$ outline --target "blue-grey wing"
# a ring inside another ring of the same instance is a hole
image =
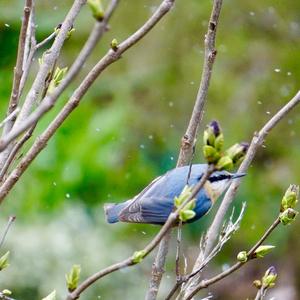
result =
[[[161,224],[165,222],[172,210],[174,203],[174,197],[179,195],[186,184],[189,173],[189,166],[176,168],[159,177],[154,180],[138,195],[119,213],[119,220],[124,222],[143,223]],[[190,175],[189,185],[195,185],[200,179],[207,166],[208,165],[193,165]],[[207,209],[203,205],[197,201],[196,209],[202,212],[200,213],[202,214],[206,213]],[[200,192],[198,196],[202,193]]]
[[[126,207],[120,212],[119,216],[119,220],[125,222],[139,223],[158,224],[164,224],[172,210],[173,206],[173,199],[162,197],[152,197],[150,198],[144,197]]]

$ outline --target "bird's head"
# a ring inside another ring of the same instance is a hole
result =
[[[242,177],[246,175],[246,173],[232,173],[225,171],[217,171],[212,174],[206,182],[204,187],[207,193],[210,197],[213,202],[215,202],[220,195],[228,188],[230,184],[234,179]]]

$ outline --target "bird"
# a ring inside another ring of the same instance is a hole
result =
[[[163,225],[174,208],[174,198],[179,196],[186,185],[195,186],[199,181],[208,168],[208,164],[194,164],[190,166],[177,167],[160,176],[155,179],[135,197],[122,203],[110,203],[104,204],[104,209],[107,223],[112,223],[123,222],[130,223],[138,223],[159,225]],[[196,221],[207,213],[219,197],[229,186],[232,181],[247,174],[243,173],[231,173],[227,171],[215,171],[210,176],[202,188],[196,196],[196,204],[194,209],[195,215],[193,218],[187,221],[188,223]]]

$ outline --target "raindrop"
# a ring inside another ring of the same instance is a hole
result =
[[[173,155],[172,157],[171,155],[170,160],[172,160],[173,162],[174,158]]]
[[[57,186],[57,184],[54,180],[53,185],[53,186]]]
[[[262,103],[261,101],[257,101],[257,102],[260,106]]]
[[[250,16],[254,16],[255,14],[255,12],[251,11],[249,13]]]
[[[146,235],[146,232],[144,231],[140,232],[144,235]]]
[[[70,194],[68,193],[67,192],[65,196],[67,196],[65,197],[69,199],[70,198]]]
[[[10,27],[10,25],[6,23],[5,24],[4,23],[5,27]]]
[[[142,143],[140,146],[141,149],[144,149],[145,147],[144,143],[143,145]]]
[[[272,113],[269,111],[267,111],[266,114],[270,115]]]
[[[153,135],[149,135],[148,137],[151,141],[153,139]]]
[[[280,68],[276,68],[273,70],[277,73],[279,73],[281,71]]]
[[[287,72],[287,76],[291,76],[293,74],[290,72],[291,71]]]
[[[223,272],[227,270],[228,268],[229,270],[229,264],[226,263],[222,265],[222,270]]]
[[[169,103],[169,107],[173,107],[174,105],[174,104],[171,100]]]

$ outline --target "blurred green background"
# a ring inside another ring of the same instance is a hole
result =
[[[48,146],[34,162],[1,206],[1,228],[3,229],[9,215],[16,215],[17,219],[10,232],[2,252],[8,248],[11,252],[11,267],[0,274],[1,288],[11,289],[15,298],[26,300],[39,299],[56,289],[61,300],[66,293],[64,275],[73,264],[82,264],[82,278],[131,254],[146,244],[157,231],[158,227],[127,224],[109,225],[105,223],[102,206],[106,202],[119,202],[132,197],[154,178],[175,166],[181,137],[186,128],[196,96],[203,60],[203,40],[211,8],[211,1],[178,0],[170,13],[147,36],[100,76],[77,109],[53,137]],[[217,37],[217,55],[200,135],[206,123],[213,119],[220,120],[224,131],[226,145],[243,140],[250,141],[255,130],[259,130],[268,119],[298,91],[300,76],[300,2],[292,0],[282,1],[251,1],[225,0]],[[233,264],[237,252],[251,247],[277,215],[281,197],[289,183],[300,183],[300,108],[296,108],[271,133],[257,155],[240,189],[234,205],[238,212],[243,201],[247,201],[247,210],[240,230],[226,246],[207,271],[207,277]],[[270,265],[275,265],[279,273],[279,282],[273,293],[275,299],[300,299],[299,220],[291,226],[279,228],[267,242],[276,245],[276,251],[263,261],[251,263],[224,282],[211,287],[203,296],[210,292],[214,299],[242,299],[254,297],[256,291],[251,285],[253,280],[259,278]],[[54,110],[43,119],[36,131],[36,135],[43,130],[93,64],[106,52],[112,39],[124,40],[151,15],[160,2],[156,0],[121,1],[111,21],[111,28],[97,47],[72,86],[63,94]],[[3,119],[10,93],[23,1],[0,0],[0,107]],[[143,299],[150,274],[154,253],[138,266],[112,274],[93,286],[82,298],[87,299]],[[41,40],[51,33],[56,25],[62,21],[72,1],[45,0],[37,2],[37,39]],[[74,25],[76,30],[71,39],[66,42],[59,60],[60,67],[69,66],[77,55],[94,23],[89,10],[85,7]],[[200,236],[210,222],[215,210],[195,224],[186,226],[183,231],[184,252],[191,264],[197,254]],[[175,242],[173,240],[161,293],[161,300],[174,280]],[[200,136],[194,162],[202,162]],[[33,79],[38,67],[37,60],[30,75]]]

